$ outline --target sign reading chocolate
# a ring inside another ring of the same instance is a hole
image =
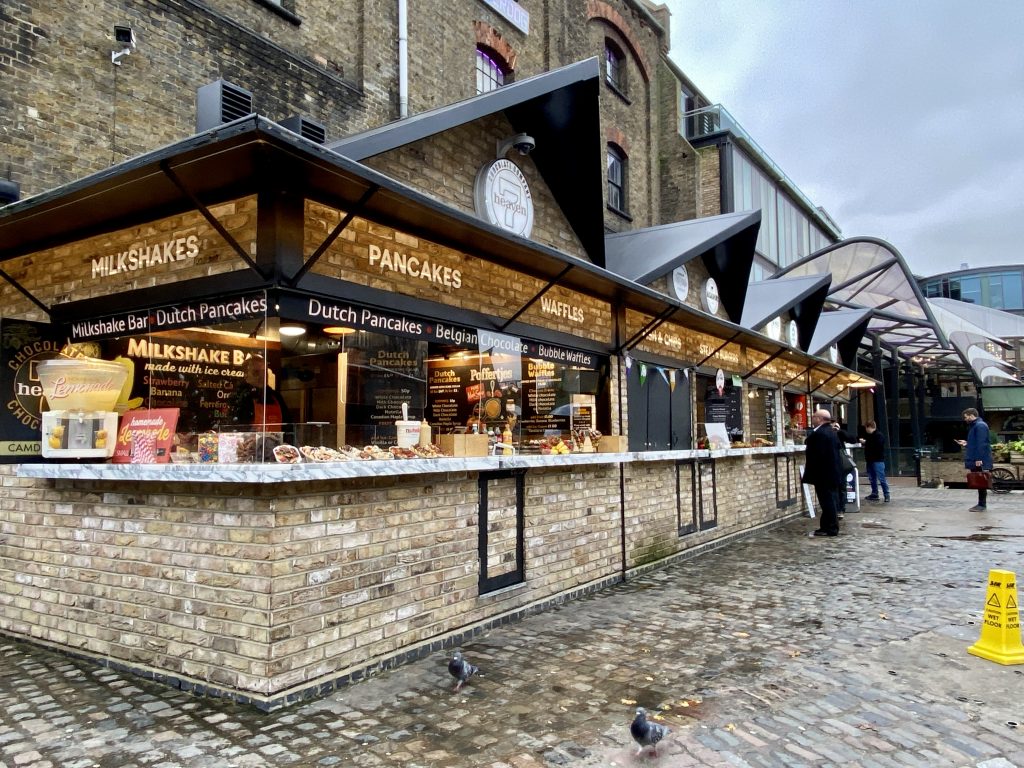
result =
[[[0,369],[0,430],[6,439],[0,442],[0,463],[33,459],[41,455],[40,430],[44,396],[43,388],[38,376],[38,366],[43,361],[58,357],[63,344],[56,336],[56,329],[46,324],[0,318],[0,346],[3,350],[3,365]]]

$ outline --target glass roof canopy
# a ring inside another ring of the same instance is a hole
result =
[[[962,311],[930,302],[925,298],[901,255],[889,244],[875,238],[851,238],[816,252],[777,273],[773,277],[791,277],[832,273],[832,283],[825,304],[835,308],[870,308],[873,313],[866,332],[895,354],[929,368],[961,373],[966,369],[982,383],[987,379],[1015,379],[1001,369],[1007,366],[993,356],[981,354],[978,346],[988,342],[1004,344],[997,336],[963,320]],[[974,309],[973,305],[965,305],[963,311]]]
[[[788,277],[832,273],[832,283],[825,303],[835,308],[869,308],[874,311],[866,332],[903,358],[946,357],[953,351],[902,257],[891,245],[873,238],[851,238],[823,249],[783,269],[772,277]]]

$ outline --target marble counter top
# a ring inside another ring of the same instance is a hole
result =
[[[15,473],[21,477],[80,480],[258,484],[269,484],[387,476],[481,472],[516,469],[548,468],[717,458],[799,452],[804,446],[779,446],[766,448],[739,448],[716,451],[696,450],[612,453],[579,453],[563,455],[528,455],[399,460],[383,460],[285,464],[135,464],[42,463],[18,465]]]

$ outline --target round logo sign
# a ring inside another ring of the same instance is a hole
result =
[[[534,212],[532,197],[527,181],[519,167],[508,159],[499,159],[481,167],[477,174],[474,187],[474,200],[477,215],[490,223],[514,234],[525,238],[529,237],[532,231]]]
[[[798,346],[799,340],[799,329],[795,320],[790,320],[787,326],[787,333],[788,343],[794,347]]]
[[[670,291],[675,298],[681,302],[685,302],[687,298],[689,289],[689,283],[688,274],[685,266],[680,266],[673,270],[669,283]]]
[[[725,375],[723,369],[717,369],[716,374],[715,380],[716,388],[720,396],[724,393],[725,383]]]
[[[713,278],[708,278],[705,282],[701,294],[701,302],[705,311],[711,314],[716,314],[719,307],[719,293],[717,283]]]
[[[782,321],[780,317],[774,317],[766,326],[766,334],[774,340],[778,341],[781,339],[782,325]]]

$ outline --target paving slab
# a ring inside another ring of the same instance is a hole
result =
[[[111,768],[230,766],[342,766],[446,768],[469,766],[500,768],[655,766],[896,766],[1024,768],[1024,665],[1004,666],[967,654],[966,648],[979,638],[989,569],[1000,568],[1024,575],[1024,494],[991,495],[987,513],[971,513],[974,491],[893,486],[893,501],[847,512],[839,538],[808,539],[815,521],[805,518],[479,636],[461,649],[483,671],[455,694],[440,653],[285,710],[264,713],[217,699],[198,698],[31,645],[0,636],[0,766]],[[636,706],[645,706],[673,730],[654,753],[638,754],[627,729]]]

